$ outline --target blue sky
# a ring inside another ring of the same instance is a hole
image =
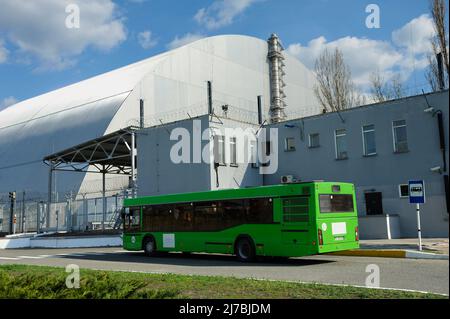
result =
[[[0,109],[8,105],[131,63],[151,56],[187,42],[206,36],[221,34],[243,34],[265,39],[273,32],[279,34],[287,50],[311,68],[314,60],[324,48],[341,47],[352,70],[355,82],[362,90],[367,90],[368,75],[378,69],[387,79],[399,73],[411,94],[427,84],[423,74],[429,49],[427,38],[432,30],[429,17],[429,0],[423,0],[246,0],[38,0],[32,1],[0,0]],[[80,9],[80,28],[69,30],[64,25],[67,4],[76,3]],[[365,22],[368,15],[364,9],[373,2],[380,7],[381,28],[377,29],[367,29]]]

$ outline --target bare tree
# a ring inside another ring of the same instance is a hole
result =
[[[449,75],[450,71],[449,58],[448,37],[448,33],[446,21],[447,20],[446,13],[446,7],[445,0],[430,0],[431,13],[433,20],[434,27],[436,35],[431,40],[432,49],[433,55],[428,55],[429,66],[425,76],[433,91],[438,91],[440,88],[440,76],[438,67],[437,56],[439,53],[442,55],[443,65],[444,87],[448,88],[449,84]]]
[[[372,73],[370,77],[371,87],[371,97],[375,103],[382,102],[394,99],[398,99],[403,97],[404,95],[403,85],[399,74],[395,74],[390,81],[385,81],[379,70]]]
[[[317,58],[315,65],[315,70],[317,81],[317,83],[314,88],[315,95],[316,95],[325,112],[330,111],[338,111],[350,108],[358,105],[363,102],[361,96],[356,90],[353,82],[350,69],[344,60],[342,52],[336,48],[331,54],[327,49]]]

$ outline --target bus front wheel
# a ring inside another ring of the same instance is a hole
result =
[[[155,255],[156,251],[156,243],[153,237],[148,237],[146,238],[145,239],[143,245],[145,255],[150,257]]]
[[[250,262],[254,260],[255,258],[255,247],[253,242],[250,238],[246,237],[242,237],[237,240],[235,248],[236,255],[239,261],[244,262]]]

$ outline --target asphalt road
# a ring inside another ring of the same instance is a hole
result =
[[[78,249],[28,249],[0,250],[0,264],[21,264],[55,266],[64,267],[69,264],[75,264],[82,268],[123,271],[132,271],[152,273],[168,273],[198,275],[214,275],[266,279],[365,286],[366,279],[369,274],[366,270],[369,265],[378,265],[380,272],[380,287],[385,288],[404,289],[449,294],[449,260],[424,260],[331,256],[325,255],[283,260],[264,259],[255,263],[245,264],[239,262],[232,256],[196,254],[189,255],[171,254],[166,256],[149,258],[140,253],[128,252],[115,248],[90,248]]]

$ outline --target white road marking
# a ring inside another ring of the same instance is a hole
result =
[[[0,260],[18,260],[18,258],[10,257],[0,257]]]
[[[16,258],[21,259],[42,259],[45,257],[37,256],[19,256]]]

